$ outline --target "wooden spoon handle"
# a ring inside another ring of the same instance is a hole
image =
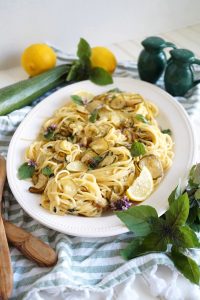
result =
[[[13,224],[5,220],[4,221],[4,225],[8,241],[22,252],[27,258],[35,261],[39,266],[50,267],[56,264],[58,258],[56,252],[49,246],[42,241],[35,237],[30,233],[29,233]]]
[[[1,204],[0,206],[0,298],[4,300],[8,299],[10,296],[12,292],[13,284],[13,274],[11,264],[10,254],[6,236],[3,221],[1,215]],[[6,176],[6,166],[4,158],[0,156],[0,201],[1,203],[2,194]]]

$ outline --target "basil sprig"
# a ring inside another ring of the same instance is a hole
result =
[[[169,208],[164,215],[159,218],[157,212],[153,207],[145,205],[138,206],[134,206],[125,211],[120,211],[116,212],[117,215],[123,223],[127,226],[130,231],[134,232],[134,238],[126,248],[121,251],[121,255],[127,260],[146,254],[153,252],[163,252],[171,259],[178,270],[193,283],[199,284],[200,278],[200,270],[198,265],[188,254],[191,248],[200,248],[200,243],[195,231],[191,228],[194,224],[198,225],[200,222],[199,205],[199,198],[200,180],[200,164],[198,164],[192,168],[189,177],[189,182],[184,192],[181,191],[180,185],[171,193],[168,199],[169,204]],[[194,198],[197,211],[195,217],[191,219],[190,215]],[[195,194],[199,196],[195,198]],[[191,195],[188,193],[192,191]]]
[[[90,60],[91,56],[91,48],[89,44],[85,39],[81,38],[78,45],[77,54],[78,60],[75,60],[72,64],[66,79],[68,81],[79,81],[87,79],[89,79],[96,84],[101,85],[105,85],[113,83],[113,80],[111,74],[102,68],[98,67],[92,67],[91,64]]]

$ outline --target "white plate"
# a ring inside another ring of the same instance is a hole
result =
[[[61,89],[48,97],[36,106],[27,116],[17,129],[10,143],[7,160],[7,173],[9,184],[14,195],[21,206],[29,215],[44,225],[57,231],[76,236],[95,237],[103,237],[115,235],[129,231],[114,214],[99,217],[91,218],[70,215],[62,216],[54,215],[39,206],[40,200],[40,195],[32,194],[27,191],[30,185],[30,181],[19,180],[17,176],[18,167],[23,163],[25,150],[36,137],[45,119],[53,115],[56,109],[65,104],[70,95],[79,90],[86,90],[94,94],[98,94],[116,87],[126,91],[139,93],[154,103],[159,107],[160,112],[158,120],[159,124],[162,128],[170,128],[173,133],[173,139],[175,143],[174,149],[175,155],[172,166],[157,189],[143,204],[155,207],[159,215],[163,214],[166,210],[168,206],[167,198],[178,182],[181,177],[185,181],[190,168],[195,158],[195,140],[191,125],[187,115],[183,108],[177,101],[164,91],[155,86],[142,81],[126,78],[115,78],[113,85],[101,87],[87,81],[76,83]]]

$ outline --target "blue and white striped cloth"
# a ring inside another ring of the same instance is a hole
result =
[[[164,299],[176,299],[168,297],[174,288],[177,274],[173,264],[165,254],[151,254],[126,262],[121,258],[119,253],[127,244],[132,238],[132,233],[127,233],[112,237],[102,238],[87,238],[75,237],[63,234],[47,228],[42,225],[27,215],[16,201],[7,184],[4,192],[5,214],[5,218],[19,226],[30,232],[52,246],[58,254],[58,262],[56,266],[52,268],[44,268],[38,267],[35,263],[28,260],[14,247],[10,248],[12,264],[14,276],[14,287],[11,299],[15,300],[28,299],[47,299],[47,294],[50,299],[97,299],[94,295],[100,293],[102,297],[98,296],[98,299],[121,299],[108,293],[112,288],[125,281],[132,278],[137,274],[143,274],[145,281],[151,285],[150,278],[153,280],[154,290],[154,294],[156,294],[155,289],[157,287],[157,294]],[[7,149],[11,138],[15,130],[19,124],[33,107],[29,106],[13,112],[7,116],[0,117],[0,152],[6,157]],[[120,63],[115,75],[118,76],[138,78],[136,65],[130,62]],[[198,88],[186,98],[179,99],[189,113],[192,114],[197,107],[200,97]],[[157,265],[168,265],[173,271],[174,276],[171,285],[158,278],[155,273]],[[193,287],[193,296],[200,294],[198,287]],[[50,94],[48,93],[36,101],[33,106]],[[157,84],[162,85],[162,80]]]

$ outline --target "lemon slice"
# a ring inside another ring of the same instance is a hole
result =
[[[135,201],[142,201],[144,200],[152,193],[153,189],[153,181],[152,176],[150,172],[147,167],[144,166],[140,174],[133,183],[127,190],[126,193],[129,199]]]

